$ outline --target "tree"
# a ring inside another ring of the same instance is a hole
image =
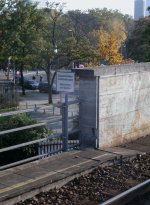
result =
[[[128,39],[127,43],[128,49],[128,53],[129,57],[135,60],[135,61],[142,62],[149,62],[150,60],[150,17],[144,17],[146,18],[141,18],[141,19],[135,22],[135,25],[133,35]]]
[[[125,40],[126,36],[128,36],[128,22],[130,22],[130,18],[123,15],[117,11],[107,10],[106,8],[101,10],[99,9],[90,10],[86,12],[81,12],[80,10],[70,11],[64,14],[63,11],[64,4],[51,2],[51,3],[47,2],[46,8],[41,9],[37,9],[37,6],[31,3],[25,4],[23,0],[2,0],[0,7],[1,11],[0,16],[2,20],[0,23],[0,35],[2,38],[2,42],[0,45],[0,55],[3,62],[7,61],[8,57],[11,56],[17,67],[20,68],[22,79],[22,90],[24,95],[25,93],[23,79],[23,70],[30,67],[39,67],[45,70],[49,87],[48,102],[52,104],[52,86],[56,73],[58,69],[65,68],[74,63],[74,62],[78,64],[83,61],[90,62],[97,57],[96,55],[96,51],[99,45],[98,42],[98,38],[92,35],[94,32],[98,32],[102,28],[107,34],[114,35],[113,40],[118,42],[118,44]],[[51,75],[51,69],[56,71],[52,77]]]
[[[23,72],[24,68],[30,65],[31,55],[32,59],[36,53],[37,43],[39,39],[39,27],[41,20],[41,18],[37,10],[36,5],[30,4],[32,3],[25,4],[24,1],[20,0],[14,0],[10,7],[7,7],[3,12],[3,22],[1,23],[5,24],[5,26],[3,30],[4,32],[3,37],[4,35],[3,41],[2,48],[4,55],[2,56],[6,55],[5,58],[11,56],[13,61],[15,61],[16,66],[19,68],[21,74],[22,90],[23,95],[25,95],[24,83]],[[6,9],[7,13],[5,11]]]
[[[150,15],[150,5],[147,9],[147,10],[149,13]]]
[[[57,32],[57,27],[59,23],[60,18],[62,14],[63,6],[63,4],[57,3],[51,3],[47,2],[47,7],[41,10],[42,15],[43,19],[43,24],[41,28],[40,27],[41,31],[40,45],[39,49],[38,56],[40,60],[39,64],[40,64],[43,69],[46,73],[48,84],[48,100],[49,104],[52,103],[52,87],[53,83],[56,73],[52,76],[51,70],[54,68],[54,63],[55,65],[55,69],[56,71],[59,67],[59,65],[55,63],[58,62],[58,54],[59,40],[59,36]]]
[[[74,12],[71,19],[69,12],[68,14],[63,14],[63,7],[64,5],[59,3],[55,4],[56,3],[52,3],[47,5],[49,6],[42,10],[43,14],[45,18],[45,22],[43,30],[43,36],[41,40],[42,44],[40,51],[40,55],[42,64],[41,64],[47,75],[47,78],[49,90],[48,95],[49,95],[48,100],[49,103],[52,103],[52,86],[57,70],[67,66],[72,62],[85,59],[94,54],[93,49],[89,40],[83,32],[80,23],[77,19],[79,19],[78,12]],[[52,68],[55,72],[53,76],[51,76],[51,70]]]
[[[86,36],[86,38],[90,41],[91,47],[93,50],[93,55],[91,55],[91,59],[89,61],[88,65],[97,65],[98,61],[97,63],[96,55],[94,56],[95,53],[99,46],[99,34],[99,30],[103,30],[108,34],[112,35],[112,33],[114,38],[115,36],[115,39],[117,47],[118,54],[119,56],[116,56],[117,59],[121,58],[121,55],[119,54],[119,51],[122,44],[126,39],[128,35],[128,33],[127,26],[128,22],[132,22],[130,17],[129,16],[125,16],[120,13],[117,11],[107,10],[106,8],[101,10],[99,9],[95,9],[87,11],[89,12],[83,13],[80,11],[69,11],[68,14],[71,23],[69,24],[74,32],[74,36],[75,36],[77,32],[77,36]],[[123,61],[119,60],[118,62],[119,64]]]
[[[101,60],[105,61],[109,64],[121,64],[122,62],[122,56],[119,52],[120,44],[117,38],[113,32],[109,33],[108,34],[105,30],[101,29],[96,34],[98,38],[98,47],[97,58],[99,58]]]
[[[14,5],[14,1],[9,0],[11,1],[2,0],[1,2],[0,0],[0,37],[1,41],[0,46],[0,61],[1,67],[5,68],[7,65],[7,60],[10,55],[9,54],[9,48],[8,44],[9,44],[8,38],[10,33],[9,28],[8,22],[9,22],[11,18],[11,14],[15,4]]]

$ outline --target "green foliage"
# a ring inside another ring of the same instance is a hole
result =
[[[147,9],[147,10],[149,13],[150,15],[150,5]]]
[[[0,63],[3,65],[7,65],[8,56],[12,56],[12,60],[15,61],[15,65],[20,69],[22,80],[23,78],[23,70],[27,68],[38,67],[43,69],[46,73],[49,86],[49,92],[48,102],[52,104],[52,85],[53,81],[50,76],[50,69],[58,70],[66,67],[73,62],[80,62],[84,61],[88,62],[96,58],[96,53],[98,45],[98,41],[93,40],[90,35],[93,31],[97,31],[103,29],[109,34],[113,31],[117,37],[117,40],[120,42],[126,38],[132,30],[132,20],[127,14],[125,16],[115,9],[115,11],[106,9],[93,9],[86,12],[81,12],[80,10],[70,11],[64,14],[63,12],[64,4],[52,2],[52,3],[47,2],[47,7],[43,9],[38,9],[36,4],[33,3],[25,4],[23,0],[2,0],[0,6],[0,36],[1,40],[0,49]],[[22,89],[24,95],[25,91],[23,87],[23,80],[22,83]],[[57,53],[55,52],[57,48]]]
[[[22,143],[27,142],[38,139],[46,137],[50,134],[50,131],[44,126],[40,126],[42,127],[38,127],[20,131],[15,132],[3,135],[0,135],[0,148],[3,148],[15,145]],[[38,123],[37,122],[37,121],[33,119],[29,116],[26,114],[18,114],[20,115],[15,115],[11,116],[3,117],[0,118],[0,131],[12,129],[29,125]],[[12,150],[13,151],[4,152],[2,157],[0,160],[0,161],[2,164],[10,162],[15,161],[29,157],[36,155],[37,155],[38,149],[37,145],[30,145],[30,146],[18,149]]]
[[[122,15],[118,10],[97,9],[93,9],[86,12],[82,12],[78,10],[73,11],[63,14],[63,9],[64,5],[59,3],[47,3],[47,8],[39,10],[33,3],[26,4],[21,0],[13,0],[9,1],[3,0],[0,5],[1,11],[0,33],[2,41],[0,52],[0,58],[7,62],[9,55],[15,61],[16,67],[22,65],[26,68],[35,67],[43,67],[47,73],[50,66],[59,59],[59,65],[55,63],[55,69],[59,69],[68,65],[71,61],[92,58],[95,53],[96,47],[92,43],[88,34],[95,30],[102,28],[108,32],[112,32],[112,26],[116,27],[116,22],[120,21],[120,26],[117,28],[121,30],[128,29],[127,25],[131,24],[131,17]],[[56,45],[58,49],[57,56],[54,52]],[[121,32],[115,31],[119,34]]]
[[[128,39],[127,43],[128,49],[128,56],[136,61],[141,62],[149,62],[150,60],[150,17],[145,17],[147,18],[143,18],[136,22],[135,25],[134,31],[132,36]]]

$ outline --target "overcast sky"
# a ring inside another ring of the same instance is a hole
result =
[[[116,9],[120,11],[120,12],[124,14],[128,14],[133,16],[134,10],[134,0],[51,0],[51,2],[62,2],[66,3],[66,7],[65,7],[64,11],[69,10],[73,10],[78,9],[84,11],[88,10],[89,9],[96,8],[100,8],[100,9],[104,8],[111,9],[115,10]],[[47,0],[32,0],[40,2],[39,1],[44,3]]]

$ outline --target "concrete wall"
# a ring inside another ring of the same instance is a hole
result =
[[[78,71],[80,78],[79,94],[80,102],[80,116],[79,120],[81,133],[81,142],[83,146],[94,146],[102,148],[114,146],[128,142],[150,133],[150,63],[142,63],[140,64],[136,64],[116,66],[108,66],[90,69],[79,69]]]

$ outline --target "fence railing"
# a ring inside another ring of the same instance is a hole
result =
[[[2,109],[6,108],[15,107],[15,109],[18,105],[18,96],[17,87],[10,82],[8,81],[4,82],[0,81],[0,108]]]
[[[58,139],[58,140],[56,139],[52,141],[50,141],[48,140],[40,142],[39,144],[38,151],[39,155],[47,154],[48,155],[46,156],[51,155],[55,152],[57,151],[57,153],[60,152],[62,152],[63,148],[63,141]],[[78,149],[79,147],[79,140],[68,140],[68,151],[74,149],[74,148]]]
[[[54,154],[63,152],[64,151],[68,151],[74,148],[79,148],[79,139],[72,139],[68,138],[69,135],[71,135],[78,132],[78,128],[74,131],[70,132],[66,131],[66,129],[67,128],[65,123],[68,122],[69,119],[73,119],[77,117],[77,115],[72,114],[70,115],[73,115],[68,118],[68,114],[70,111],[68,108],[69,105],[74,105],[72,104],[77,103],[77,101],[74,101],[69,103],[67,106],[65,103],[61,105],[56,105],[52,106],[57,109],[61,109],[62,110],[58,112],[62,114],[62,117],[58,120],[61,121],[62,119],[62,130],[64,130],[61,134],[57,134],[46,137],[41,139],[33,140],[15,145],[3,148],[0,149],[0,151],[1,157],[4,152],[6,152],[4,153],[18,149],[26,148],[25,149],[31,148],[31,146],[36,150],[37,154],[37,155],[24,159],[0,166],[0,170],[2,170],[25,163],[35,160],[41,159]],[[14,115],[22,113],[35,112],[43,112],[43,109],[51,109],[47,106],[35,106],[31,108],[26,110],[21,110],[4,113],[0,113],[0,117]],[[12,129],[8,130],[0,131],[0,137],[3,135],[19,131],[21,130],[21,131],[41,126],[46,126],[48,122],[41,122],[33,125],[30,125]],[[49,123],[53,123],[55,121],[57,122],[58,119],[54,119],[49,122]],[[66,105],[68,111],[67,115],[65,115],[66,111]],[[66,138],[66,132],[68,136]]]

